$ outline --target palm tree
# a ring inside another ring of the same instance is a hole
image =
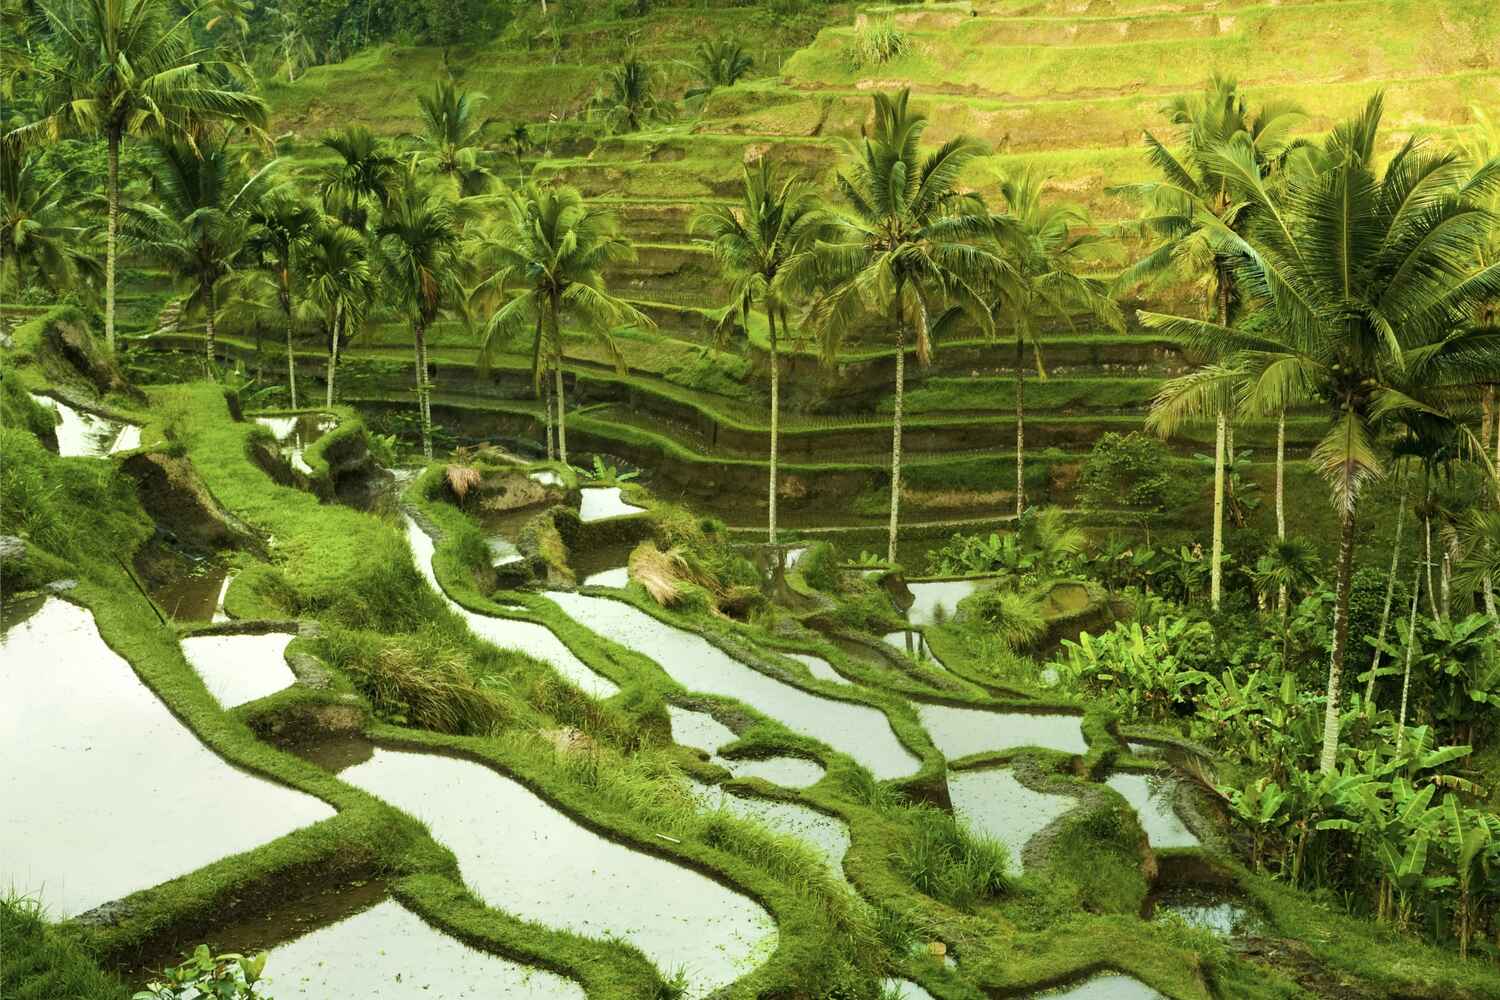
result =
[[[1166,275],[1191,276],[1206,295],[1205,316],[1228,328],[1238,301],[1233,257],[1226,255],[1210,233],[1215,225],[1243,233],[1255,208],[1241,195],[1237,178],[1216,168],[1213,150],[1237,137],[1247,144],[1259,178],[1276,171],[1292,147],[1286,135],[1300,113],[1290,104],[1269,103],[1253,114],[1233,79],[1214,75],[1203,94],[1173,98],[1162,110],[1176,130],[1175,141],[1186,150],[1181,159],[1149,131],[1144,136],[1149,158],[1161,180],[1113,189],[1140,198],[1148,204],[1148,215],[1130,228],[1151,240],[1152,250],[1118,277],[1116,286],[1124,288]],[[1216,611],[1221,602],[1224,519],[1225,461],[1229,433],[1227,408],[1219,406],[1214,413],[1216,428],[1213,537],[1211,560],[1211,604]],[[1278,485],[1284,448],[1284,416],[1278,415]],[[1210,359],[1217,344],[1203,345]],[[1278,488],[1277,509],[1281,511],[1282,499]]]
[[[729,300],[720,329],[727,329],[737,313],[749,335],[751,310],[758,302],[763,308],[768,319],[770,368],[770,423],[768,543],[775,544],[778,484],[779,380],[778,320],[785,331],[787,310],[782,275],[789,261],[810,249],[829,224],[809,183],[796,176],[778,184],[773,166],[763,158],[744,168],[743,200],[739,206],[713,205],[701,209],[693,219],[691,230],[707,233],[699,242],[709,246],[724,277],[731,282]]]
[[[341,344],[352,338],[362,326],[376,289],[366,241],[358,232],[334,220],[326,219],[311,233],[301,257],[300,275],[305,297],[319,312],[319,319],[328,339],[327,383],[325,405],[330,407],[334,404],[336,372]]]
[[[740,42],[724,38],[719,38],[699,43],[691,63],[692,70],[702,85],[688,89],[684,95],[684,101],[700,97],[705,99],[716,87],[732,87],[742,78],[748,76],[754,65],[753,59]]]
[[[205,358],[209,372],[215,368],[215,322],[218,286],[244,248],[250,230],[249,213],[266,193],[276,162],[272,161],[247,178],[237,157],[229,151],[227,134],[218,144],[200,143],[197,147],[180,138],[154,140],[142,160],[156,202],[138,202],[125,208],[123,234],[128,245],[166,267],[179,278],[191,282],[192,290],[184,304],[184,312],[199,309],[205,314]]]
[[[459,197],[468,197],[484,193],[489,187],[494,176],[478,162],[481,133],[491,120],[477,118],[477,109],[484,96],[458,90],[451,80],[439,80],[432,94],[417,97],[424,131],[418,138],[425,152],[420,158],[424,166],[448,180]]]
[[[365,126],[355,125],[325,135],[321,142],[322,146],[338,154],[342,162],[325,168],[319,188],[325,210],[336,215],[347,225],[362,232],[368,228],[370,202],[384,206],[401,180],[403,173],[398,157]]]
[[[1044,179],[1028,170],[1002,180],[1000,188],[1007,210],[996,218],[997,252],[1005,264],[990,310],[997,328],[1003,321],[1011,324],[1015,337],[1016,487],[1016,513],[1019,517],[1026,509],[1024,478],[1025,452],[1025,347],[1029,341],[1039,378],[1047,378],[1039,335],[1039,322],[1051,318],[1071,325],[1081,312],[1123,333],[1123,318],[1117,303],[1110,297],[1107,283],[1078,273],[1090,262],[1104,237],[1088,231],[1089,221],[1072,207],[1044,203],[1041,194]]]
[[[655,71],[636,55],[630,55],[618,66],[606,71],[603,85],[590,100],[589,109],[600,116],[608,130],[612,132],[637,132],[645,122],[670,120],[673,115],[671,102],[658,94],[659,85]]]
[[[289,187],[279,187],[269,192],[252,207],[249,216],[250,232],[246,242],[246,254],[252,266],[268,274],[272,279],[285,324],[289,391],[292,409],[298,407],[295,371],[294,334],[293,269],[296,257],[321,220],[318,213],[299,199]]]
[[[1262,606],[1270,604],[1270,595],[1275,594],[1282,638],[1282,663],[1284,669],[1288,669],[1288,651],[1290,636],[1287,622],[1290,596],[1309,591],[1317,582],[1317,561],[1316,552],[1312,545],[1303,539],[1276,539],[1258,559],[1254,568],[1254,579]]]
[[[427,331],[442,311],[456,302],[460,267],[458,227],[451,204],[416,188],[409,180],[389,198],[375,233],[375,245],[386,291],[393,305],[407,313],[412,327],[417,390],[424,457],[432,458],[432,426],[426,342]]]
[[[1349,593],[1355,549],[1357,504],[1363,487],[1385,469],[1375,444],[1376,421],[1419,410],[1440,412],[1444,402],[1500,376],[1500,335],[1464,326],[1477,304],[1500,293],[1500,265],[1479,265],[1477,249],[1494,220],[1469,189],[1455,186],[1462,164],[1453,154],[1427,152],[1418,140],[1407,140],[1379,175],[1372,162],[1384,103],[1377,93],[1360,116],[1336,128],[1324,147],[1322,169],[1291,178],[1283,199],[1271,196],[1249,143],[1235,140],[1207,154],[1211,169],[1231,179],[1254,211],[1244,234],[1201,212],[1215,254],[1233,262],[1236,286],[1266,311],[1274,336],[1235,329],[1224,323],[1142,312],[1145,325],[1181,336],[1191,346],[1213,345],[1248,375],[1247,396],[1256,404],[1305,395],[1328,407],[1331,424],[1311,456],[1327,481],[1340,523],[1333,632],[1320,768],[1330,774],[1336,765],[1342,674],[1347,653]],[[1500,159],[1481,172],[1487,185],[1500,183]]]
[[[24,146],[70,135],[103,135],[107,145],[107,213],[105,263],[105,341],[113,348],[115,325],[115,277],[120,193],[119,164],[121,143],[127,138],[193,132],[216,120],[259,129],[266,122],[267,108],[263,100],[220,83],[213,69],[223,64],[214,49],[196,46],[191,25],[203,7],[194,5],[183,17],[165,0],[51,0],[40,7],[55,52],[41,81],[41,118],[7,133],[5,142]]]
[[[833,232],[790,266],[787,274],[793,290],[816,293],[808,319],[821,336],[825,361],[832,363],[844,338],[875,316],[888,316],[896,347],[888,561],[895,563],[901,488],[901,448],[907,332],[912,334],[918,363],[928,362],[935,332],[947,326],[960,309],[985,331],[992,329],[986,293],[997,282],[1002,261],[978,242],[993,230],[990,216],[972,199],[960,196],[956,186],[961,171],[984,147],[968,137],[954,137],[923,159],[918,144],[928,122],[925,116],[908,110],[909,90],[892,95],[876,94],[874,134],[850,149],[851,167],[837,179],[848,208],[833,218]],[[934,318],[937,308],[952,303],[952,308]]]
[[[99,267],[83,227],[72,224],[68,205],[75,197],[76,171],[67,171],[47,180],[43,177],[38,157],[10,146],[0,145],[0,293],[10,296],[23,287],[37,286],[56,293],[77,287],[83,276],[94,277]]]
[[[627,302],[608,293],[603,274],[607,265],[635,258],[630,242],[620,235],[614,214],[589,207],[576,189],[565,186],[542,188],[530,183],[505,199],[506,212],[493,231],[478,238],[473,247],[489,275],[482,284],[497,291],[512,287],[517,290],[494,312],[482,336],[481,355],[487,359],[496,345],[527,330],[533,335],[533,379],[541,382],[545,357],[555,379],[559,459],[567,463],[563,374],[564,352],[562,322],[565,311],[605,345],[623,372],[623,362],[608,332],[626,324],[648,327],[655,324]]]

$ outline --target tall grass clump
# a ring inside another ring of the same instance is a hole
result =
[[[868,67],[883,65],[900,57],[910,51],[911,43],[906,34],[897,28],[892,16],[880,19],[868,18],[855,26],[853,39],[845,49],[845,58],[850,68],[856,70]]]
[[[1010,852],[998,840],[973,833],[949,814],[924,803],[904,808],[906,829],[892,857],[895,867],[920,892],[961,909],[970,909],[979,902],[1002,895],[1010,887],[1007,872]]]
[[[294,609],[304,614],[316,614],[321,621],[353,629],[369,629],[388,632],[407,632],[421,629],[448,618],[456,628],[459,623],[441,599],[428,585],[416,567],[411,551],[403,537],[394,531],[382,530],[364,541],[368,547],[344,584],[318,607],[304,606]]]
[[[31,898],[11,896],[0,900],[0,968],[0,991],[7,1000],[126,1000],[130,993],[118,977],[102,971],[86,952],[47,923],[39,903]]]
[[[963,601],[963,611],[981,622],[1013,649],[1021,649],[1031,646],[1043,637],[1047,628],[1040,602],[1034,595],[996,588],[977,591]]]

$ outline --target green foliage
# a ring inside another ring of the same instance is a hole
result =
[[[904,55],[911,49],[912,44],[906,33],[896,26],[893,16],[878,18],[868,16],[855,28],[853,39],[844,49],[844,59],[851,70],[879,67]]]
[[[269,954],[264,952],[251,956],[230,953],[214,956],[206,945],[200,944],[184,962],[162,971],[163,979],[151,982],[146,989],[135,994],[132,1000],[247,1000],[269,996],[257,988]]]
[[[826,541],[818,541],[810,544],[798,561],[795,569],[810,587],[826,593],[835,593],[841,588],[841,572],[837,551],[833,545]]]
[[[6,943],[0,950],[0,978],[7,1000],[122,1000],[130,994],[117,976],[102,971],[85,949],[58,928],[48,923],[39,904],[33,898],[0,897],[0,939]]]
[[[33,400],[12,366],[0,371],[0,427],[16,429],[29,432],[39,438],[53,433],[57,418],[55,412]]]
[[[960,612],[965,615],[973,615],[1013,649],[1024,649],[1034,644],[1045,634],[1047,628],[1040,602],[1034,595],[994,588],[979,591],[960,602]]]
[[[1082,466],[1079,482],[1079,500],[1084,507],[1099,510],[1123,509],[1148,513],[1164,513],[1178,510],[1192,500],[1196,490],[1182,476],[1172,474],[1169,451],[1162,442],[1140,432],[1131,432],[1124,435],[1108,431],[1096,442]]]
[[[907,826],[891,860],[896,867],[919,891],[959,908],[968,909],[983,901],[1000,896],[1008,890],[1007,866],[1009,858],[1005,845],[996,840],[970,831],[950,814],[924,804],[900,807],[898,815]]]
[[[1206,622],[1190,622],[1183,618],[1162,618],[1153,626],[1142,626],[1141,622],[1117,623],[1111,631],[1098,636],[1082,633],[1077,642],[1063,641],[1064,657],[1056,666],[1064,682],[1078,686],[1106,703],[1128,720],[1146,719],[1159,721],[1191,709],[1199,691],[1213,679],[1194,664],[1203,660],[1212,649],[1213,630]]]

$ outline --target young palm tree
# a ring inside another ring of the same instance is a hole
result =
[[[443,310],[452,306],[458,298],[459,254],[459,229],[450,203],[414,187],[409,181],[388,200],[374,237],[385,289],[393,305],[407,313],[412,327],[418,399],[424,457],[432,458],[432,425],[426,341],[427,331]]]
[[[673,115],[672,102],[658,95],[659,81],[651,66],[636,56],[631,54],[618,66],[606,71],[603,87],[589,101],[590,111],[600,117],[610,132],[637,132],[646,122],[669,121]]]
[[[201,310],[205,317],[205,361],[210,374],[215,369],[215,324],[218,286],[243,250],[250,232],[249,214],[267,192],[276,163],[272,161],[247,178],[239,158],[229,150],[227,134],[218,144],[199,143],[197,147],[180,138],[155,140],[148,146],[143,162],[155,201],[130,204],[124,212],[123,234],[127,244],[193,285],[183,311]]]
[[[325,405],[331,407],[335,401],[335,382],[341,344],[351,339],[361,328],[376,291],[366,240],[358,232],[334,220],[325,219],[311,234],[301,255],[300,276],[305,298],[319,313],[320,322],[328,338],[327,382]]]
[[[928,120],[908,109],[909,91],[874,95],[875,134],[852,148],[849,171],[837,176],[847,209],[833,218],[833,231],[788,269],[789,288],[816,294],[808,319],[821,336],[825,361],[832,363],[844,339],[874,316],[888,317],[896,346],[888,561],[895,562],[901,488],[901,449],[906,349],[911,334],[919,364],[929,361],[934,334],[961,310],[986,332],[992,329],[987,300],[1002,268],[1001,260],[978,242],[993,230],[990,216],[974,200],[960,196],[956,184],[963,167],[984,148],[967,137],[954,137],[923,159],[918,146]],[[939,308],[950,303],[953,308],[938,315]]]
[[[1150,132],[1144,133],[1149,158],[1161,180],[1114,189],[1145,200],[1149,214],[1131,229],[1151,240],[1151,252],[1119,275],[1116,286],[1124,288],[1165,275],[1193,278],[1206,297],[1205,316],[1228,328],[1240,294],[1235,285],[1235,261],[1210,234],[1217,225],[1242,233],[1254,214],[1254,206],[1241,195],[1239,179],[1218,169],[1212,151],[1237,136],[1246,143],[1260,178],[1278,169],[1292,147],[1286,135],[1300,114],[1291,105],[1271,103],[1252,114],[1234,79],[1215,75],[1202,95],[1175,97],[1162,110],[1176,130],[1175,140],[1185,151],[1181,159]],[[1221,601],[1224,517],[1225,461],[1229,431],[1227,410],[1219,407],[1214,414],[1216,429],[1213,539],[1211,557],[1211,604],[1217,610]],[[1205,351],[1211,359],[1218,344],[1205,344]]]
[[[1340,524],[1332,644],[1320,767],[1326,773],[1334,771],[1338,744],[1342,674],[1347,654],[1349,594],[1357,538],[1356,517],[1362,487],[1385,470],[1375,444],[1376,421],[1423,409],[1440,412],[1443,402],[1500,377],[1499,336],[1465,327],[1477,304],[1500,293],[1500,265],[1479,265],[1477,249],[1493,222],[1472,191],[1455,187],[1462,165],[1452,154],[1428,153],[1417,140],[1407,140],[1380,175],[1372,163],[1384,103],[1377,93],[1360,116],[1338,127],[1325,145],[1322,169],[1291,179],[1283,199],[1271,197],[1249,144],[1236,140],[1209,154],[1212,169],[1233,179],[1255,212],[1243,236],[1218,220],[1207,221],[1215,252],[1234,262],[1236,286],[1267,311],[1276,335],[1266,336],[1206,320],[1142,313],[1145,324],[1182,336],[1191,345],[1225,350],[1248,375],[1247,395],[1261,404],[1306,394],[1329,408],[1330,425],[1312,457],[1327,481]],[[1490,161],[1480,188],[1500,184],[1500,161]]]
[[[197,46],[191,28],[202,7],[190,7],[184,17],[166,0],[51,0],[40,5],[54,51],[41,82],[41,118],[6,134],[5,143],[24,146],[70,135],[101,135],[107,148],[105,280],[105,335],[112,349],[115,329],[115,280],[120,191],[119,166],[121,144],[125,139],[195,131],[214,120],[259,128],[265,124],[268,109],[259,97],[222,86],[212,69],[223,64],[214,49]]]
[[[517,289],[493,314],[482,336],[481,355],[486,359],[497,344],[528,331],[533,337],[533,379],[540,383],[544,363],[549,363],[555,380],[559,459],[567,463],[563,371],[564,349],[562,327],[564,312],[579,322],[583,329],[602,341],[623,372],[623,362],[608,332],[622,325],[653,326],[652,321],[628,303],[608,293],[602,271],[610,264],[634,259],[633,247],[619,232],[614,215],[589,207],[576,189],[569,187],[540,188],[529,183],[506,198],[506,213],[492,232],[479,237],[473,245],[482,267],[490,273],[482,284],[495,289]]]
[[[291,406],[295,409],[298,405],[295,371],[294,336],[293,266],[304,245],[320,221],[319,213],[299,199],[289,187],[280,187],[270,191],[251,208],[249,216],[250,230],[246,243],[246,254],[252,266],[269,275],[273,282],[285,325],[288,378]]]
[[[458,90],[451,80],[439,80],[432,94],[417,97],[424,133],[417,138],[423,149],[420,159],[424,167],[444,178],[460,198],[483,194],[490,186],[494,176],[478,162],[482,132],[491,120],[478,118],[478,105],[485,100],[484,96]]]
[[[994,324],[1010,323],[1015,335],[1014,356],[1016,431],[1016,512],[1019,517],[1026,509],[1024,478],[1025,456],[1025,348],[1029,342],[1039,378],[1047,378],[1039,335],[1039,322],[1052,318],[1071,325],[1079,314],[1107,323],[1112,329],[1123,332],[1123,318],[1117,303],[1110,297],[1107,283],[1078,273],[1093,260],[1103,237],[1088,231],[1088,219],[1072,207],[1044,203],[1041,194],[1043,179],[1029,170],[1002,180],[1001,193],[1007,207],[1004,214],[996,217],[997,253],[1005,263],[991,308]]]
[[[762,157],[753,165],[745,165],[743,199],[739,206],[714,205],[703,208],[693,219],[691,230],[707,234],[699,242],[709,246],[724,277],[731,282],[729,300],[720,329],[727,329],[737,313],[748,335],[752,308],[759,303],[768,319],[770,370],[770,418],[768,542],[776,543],[778,478],[779,380],[778,321],[783,332],[787,324],[783,274],[789,261],[810,249],[829,224],[809,183],[796,176],[778,184],[773,166]]]
[[[684,100],[707,97],[716,87],[733,87],[741,78],[748,76],[754,65],[754,60],[741,43],[723,37],[699,43],[690,66],[702,85],[688,89],[684,95]]]
[[[401,181],[403,174],[399,160],[383,141],[375,137],[366,126],[356,125],[325,135],[320,144],[338,154],[342,162],[324,169],[320,189],[325,211],[336,215],[347,225],[362,232],[368,228],[370,203],[385,205]]]
[[[68,171],[45,181],[37,157],[12,147],[0,145],[0,291],[10,302],[21,288],[35,286],[57,293],[77,287],[83,278],[93,278],[98,272],[95,247],[90,245],[84,228],[73,224],[69,205],[76,197],[77,172]]]

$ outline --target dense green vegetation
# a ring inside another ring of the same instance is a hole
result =
[[[0,170],[0,553],[6,628],[42,597],[78,604],[173,718],[224,762],[328,804],[333,817],[65,921],[32,897],[0,899],[0,997],[278,996],[277,947],[391,899],[439,934],[573,982],[591,998],[694,997],[694,969],[669,968],[626,939],[532,921],[478,890],[463,850],[328,764],[328,748],[420,751],[474,762],[615,844],[699,873],[764,909],[777,928],[718,997],[886,999],[907,979],[941,1000],[1030,995],[1114,971],[1174,1000],[1500,996],[1500,132],[1500,19],[1479,0],[1190,5],[999,0],[867,8],[805,0],[485,0],[45,1],[5,5]],[[230,709],[211,694],[182,639],[290,629],[291,686]],[[174,617],[161,594],[206,566],[224,570],[215,621]],[[836,720],[868,721],[910,769],[881,771]],[[433,585],[412,557],[408,524],[433,538]],[[590,625],[571,599],[600,601],[632,626]],[[716,751],[695,750],[684,711],[715,732]],[[1184,898],[1241,915],[1215,928]],[[79,453],[78,422],[116,435]],[[589,515],[607,488],[632,507]]]

